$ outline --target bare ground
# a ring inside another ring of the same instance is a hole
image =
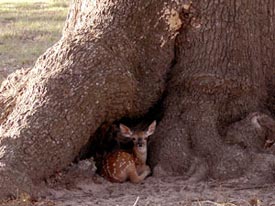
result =
[[[180,176],[152,177],[147,178],[142,184],[133,184],[129,182],[123,183],[110,183],[95,173],[95,169],[90,160],[84,160],[77,164],[73,164],[65,170],[56,174],[45,181],[46,191],[39,200],[31,200],[31,198],[23,198],[7,202],[5,205],[13,206],[17,205],[50,206],[89,206],[100,205],[105,206],[109,205],[120,206],[173,206],[175,205],[198,206],[270,206],[275,205],[275,197],[274,192],[275,184],[271,183],[268,185],[254,186],[250,184],[245,179],[233,180],[225,182],[219,182],[211,181],[196,183],[191,183]]]

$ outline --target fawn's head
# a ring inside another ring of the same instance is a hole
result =
[[[129,128],[126,126],[122,124],[120,124],[120,131],[123,136],[129,138],[133,141],[134,145],[134,149],[141,153],[146,153],[147,151],[147,143],[148,137],[154,133],[156,126],[156,121],[153,121],[145,131],[133,131]]]

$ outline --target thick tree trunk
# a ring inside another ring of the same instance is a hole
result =
[[[23,190],[29,192],[33,192],[33,186],[43,178],[65,167],[77,156],[80,150],[103,122],[111,122],[126,116],[131,117],[145,114],[148,110],[160,97],[165,87],[166,75],[174,57],[174,39],[176,30],[180,27],[180,22],[172,22],[177,5],[174,1],[167,5],[164,1],[124,1],[115,3],[108,0],[95,3],[88,1],[74,1],[71,8],[64,31],[62,39],[38,59],[34,68],[11,75],[1,88],[1,145],[0,197]]]
[[[267,176],[272,178],[273,168],[266,166],[274,164],[274,156],[262,154],[269,151],[263,150],[264,140],[264,130],[257,133],[257,128],[252,124],[250,112],[262,112],[275,114],[274,105],[274,82],[275,76],[274,51],[274,30],[274,2],[246,1],[193,1],[193,5],[190,10],[185,16],[190,23],[180,34],[177,38],[178,46],[177,63],[171,73],[171,78],[168,83],[167,90],[168,95],[164,102],[165,115],[157,130],[158,139],[154,142],[151,155],[151,161],[153,165],[159,164],[154,170],[160,174],[169,172],[190,175],[195,179],[205,178],[207,174],[215,178],[224,178],[237,177],[249,171],[260,178],[263,172],[268,182]],[[255,148],[259,148],[260,154],[255,153]],[[235,142],[229,145],[228,142]],[[274,153],[274,148],[270,152]]]
[[[109,0],[99,1],[83,1],[75,0],[71,7],[61,40],[38,59],[34,68],[12,74],[1,87],[0,106],[1,113],[0,144],[0,197],[15,193],[19,190],[33,193],[34,185],[42,179],[63,168],[71,162],[103,123],[111,123],[124,117],[141,117],[162,98],[164,116],[159,125],[149,153],[150,164],[155,168],[155,174],[181,174],[196,180],[209,176],[216,178],[227,178],[238,177],[245,174],[260,175],[267,181],[272,176],[271,169],[274,162],[274,149],[264,150],[262,146],[265,142],[266,129],[259,129],[252,121],[254,116],[266,116],[258,112],[274,115],[275,64],[273,56],[274,51],[274,14],[275,6],[272,1],[204,1],[184,1],[144,0],[134,1],[126,0],[118,2]],[[250,115],[253,111],[259,113]]]

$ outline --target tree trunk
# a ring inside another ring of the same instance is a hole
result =
[[[153,145],[151,160],[154,165],[158,164],[157,170],[160,175],[163,171],[184,174],[197,180],[210,176],[216,178],[228,178],[240,176],[251,169],[251,173],[260,177],[261,171],[271,177],[273,168],[264,166],[259,173],[259,165],[267,165],[274,164],[274,157],[270,155],[262,155],[266,152],[261,146],[265,140],[263,136],[266,131],[257,132],[257,128],[252,124],[250,112],[263,112],[274,115],[274,80],[275,76],[274,53],[274,3],[269,2],[261,3],[257,1],[210,1],[193,1],[193,6],[186,12],[185,17],[189,24],[177,37],[177,63],[171,73],[171,77],[168,83],[167,90],[168,94],[164,102],[164,116],[157,130],[158,139]],[[256,147],[260,147],[258,153],[254,151]]]
[[[174,51],[174,36],[175,28],[168,21],[176,4],[167,5],[162,1],[124,1],[116,4],[111,1],[102,1],[95,4],[88,1],[76,1],[72,4],[62,38],[57,43],[38,59],[33,69],[12,74],[1,88],[1,146],[0,197],[17,192],[17,188],[30,192],[34,191],[33,186],[43,178],[63,168],[72,161],[100,125],[105,122],[112,122],[125,116],[132,117],[145,114],[148,110],[160,97],[165,87],[165,78],[173,59]]]
[[[0,98],[1,122],[0,163],[0,197],[23,191],[33,194],[36,190],[35,185],[44,178],[65,167],[75,158],[102,124],[109,124],[124,117],[133,118],[144,116],[157,102],[161,101],[163,115],[150,148],[149,158],[156,175],[180,174],[192,179],[199,180],[208,176],[224,179],[245,176],[252,177],[260,175],[265,180],[270,180],[274,163],[274,147],[266,150],[262,147],[266,140],[267,128],[254,125],[252,119],[264,116],[273,123],[270,116],[275,115],[274,105],[275,91],[274,75],[275,71],[274,58],[274,14],[275,6],[272,1],[210,1],[173,1],[155,0],[123,1],[117,2],[109,0],[98,1],[76,0],[72,4],[61,39],[37,60],[36,64],[32,69],[22,70],[9,76],[7,81],[2,84]]]

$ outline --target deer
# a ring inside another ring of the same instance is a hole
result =
[[[139,183],[144,180],[147,176],[151,174],[151,168],[146,164],[147,156],[147,146],[148,138],[154,133],[156,126],[156,121],[153,121],[145,131],[139,130],[133,131],[129,128],[123,124],[119,125],[121,135],[126,138],[130,139],[133,143],[133,147],[130,152],[125,150],[119,149],[107,154],[103,161],[101,175],[108,180],[112,182],[116,182],[120,183],[124,182],[128,180],[133,183]]]

